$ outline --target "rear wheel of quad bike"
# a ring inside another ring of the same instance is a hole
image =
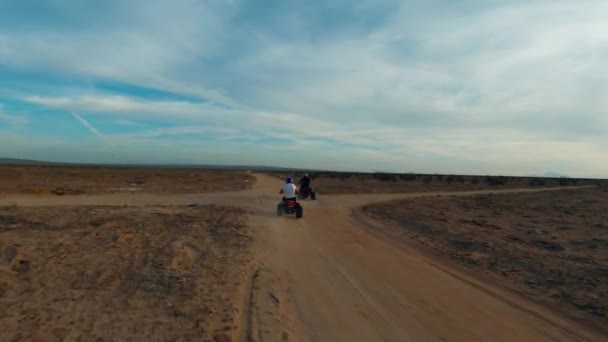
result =
[[[316,194],[315,192],[311,192],[310,196],[311,200],[316,200]]]
[[[277,216],[281,217],[284,213],[284,208],[283,204],[278,204],[277,207]]]
[[[303,217],[303,207],[297,207],[295,213],[297,219],[298,217],[298,219]]]

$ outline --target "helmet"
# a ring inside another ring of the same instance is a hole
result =
[[[304,173],[304,176],[307,177],[309,176],[308,173]]]
[[[292,183],[293,183],[293,181],[291,177],[289,177],[286,179],[286,183],[289,183],[287,184]]]

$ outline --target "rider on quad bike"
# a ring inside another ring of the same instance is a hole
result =
[[[296,218],[299,219],[303,217],[303,208],[297,201],[298,190],[291,177],[286,179],[286,183],[280,191],[281,194],[283,194],[283,198],[281,202],[277,205],[277,215],[281,216],[284,214],[295,214]]]
[[[311,181],[311,179],[308,174],[309,173],[305,173],[303,178],[300,179],[300,185],[301,185],[299,194],[299,198],[304,199],[311,198],[309,199],[314,200],[316,199],[316,195],[310,185]]]
[[[301,191],[305,192],[306,191],[309,189],[310,189],[310,184],[311,180],[308,174],[309,173],[305,173],[303,177],[300,180],[300,187]]]
[[[295,201],[298,193],[298,190],[295,184],[293,184],[293,180],[290,176],[286,179],[286,183],[283,187],[280,192],[281,193],[283,194],[283,201],[288,201],[292,200]]]

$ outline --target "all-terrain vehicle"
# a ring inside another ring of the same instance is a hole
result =
[[[298,196],[298,198],[301,199],[306,199],[310,198],[312,200],[316,200],[316,194],[312,188],[303,188],[299,191]]]
[[[295,218],[299,219],[303,217],[303,207],[295,200],[287,200],[283,201],[277,205],[277,216],[282,216],[285,214],[295,214]]]

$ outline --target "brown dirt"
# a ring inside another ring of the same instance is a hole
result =
[[[448,191],[479,190],[487,187],[473,184],[447,184],[443,183],[427,184],[421,181],[383,181],[371,178],[360,178],[354,177],[350,179],[344,179],[344,180],[332,178],[319,177],[313,181],[313,188],[317,190],[320,194],[355,194],[378,193],[402,193]]]
[[[496,282],[506,284],[516,290],[583,320],[593,320],[605,326],[608,321],[608,227],[608,191],[604,189],[587,189],[556,192],[476,196],[465,198],[422,198],[414,200],[401,200],[365,206],[362,211],[371,217],[384,221],[392,237],[415,241],[457,261],[477,274],[481,271],[494,277]]]
[[[445,340],[470,341],[599,341],[605,335],[511,292],[505,292],[492,281],[480,282],[456,269],[432,263],[417,250],[368,232],[372,223],[350,214],[361,205],[398,199],[446,195],[463,197],[487,194],[488,190],[473,192],[434,192],[401,194],[321,195],[317,201],[303,201],[304,218],[276,217],[276,207],[282,182],[276,178],[258,174],[253,188],[247,191],[206,194],[122,193],[53,196],[23,195],[0,196],[0,205],[19,205],[28,207],[4,207],[0,229],[4,261],[1,265],[0,278],[4,290],[0,297],[0,324],[9,333],[26,341],[31,328],[44,340],[53,340],[53,336],[74,336],[83,331],[102,340],[144,340],[291,341],[424,341]],[[248,206],[250,220],[247,228],[241,224],[242,211],[231,206]],[[511,191],[556,191],[552,189],[510,190]]]
[[[0,341],[39,340],[43,341],[76,340],[211,340],[228,341],[238,328],[239,289],[246,285],[246,266],[251,260],[252,235],[245,222],[246,213],[243,209],[216,206],[184,207],[44,207],[32,208],[0,207]]]
[[[157,168],[119,168],[73,167],[23,166],[0,166],[0,194],[31,194],[36,195],[51,194],[60,196],[69,195],[116,193],[198,193],[241,190],[249,189],[254,180],[253,176],[247,172],[207,170],[203,169]]]

